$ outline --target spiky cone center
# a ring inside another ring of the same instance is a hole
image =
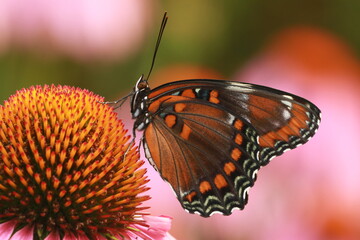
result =
[[[62,237],[66,233],[83,233],[91,239],[98,233],[106,235],[114,231],[119,232],[133,229],[130,225],[143,223],[140,217],[144,208],[140,204],[150,197],[141,195],[147,190],[145,185],[147,181],[144,169],[138,169],[144,162],[139,160],[139,154],[135,147],[129,146],[130,142],[123,125],[111,107],[102,103],[102,98],[86,90],[64,86],[38,86],[18,91],[0,106],[0,222],[13,221],[17,222],[16,230],[29,225],[34,227],[34,239],[42,239],[55,230]]]

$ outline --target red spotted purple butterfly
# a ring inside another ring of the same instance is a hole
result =
[[[315,133],[318,128],[320,120],[320,110],[313,104],[305,99],[286,92],[258,85],[229,81],[202,79],[185,80],[167,83],[151,90],[147,81],[143,76],[137,82],[133,91],[127,96],[131,96],[131,111],[134,122],[133,132],[137,131],[143,131],[142,143],[147,158],[165,181],[169,182],[182,206],[186,210],[191,213],[198,213],[206,218],[215,212],[220,212],[226,215],[231,214],[233,209],[243,209],[247,202],[249,188],[253,186],[260,167],[267,165],[272,158],[307,142]],[[165,14],[157,44],[157,49],[167,18]]]

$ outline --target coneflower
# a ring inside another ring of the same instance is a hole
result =
[[[103,98],[89,91],[67,86],[37,86],[18,91],[0,107],[0,239],[131,239],[136,237],[140,239],[161,239],[172,238],[168,234],[171,219],[164,217],[151,217],[143,212],[146,208],[141,204],[150,197],[142,194],[148,189],[145,184],[149,181],[145,175],[146,169],[139,169],[143,163],[139,158],[139,153],[133,145],[129,146],[130,138],[116,114],[109,105],[101,104]]]

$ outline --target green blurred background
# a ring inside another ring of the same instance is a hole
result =
[[[86,88],[110,99],[118,97],[120,93],[132,87],[139,75],[148,71],[150,64],[161,18],[165,10],[169,13],[169,20],[156,62],[155,70],[176,63],[194,63],[214,69],[229,79],[237,69],[252,56],[259,51],[271,36],[286,27],[297,25],[308,25],[315,26],[328,30],[341,38],[350,45],[356,54],[360,54],[360,33],[358,24],[360,20],[360,2],[351,0],[342,1],[338,0],[266,1],[253,0],[231,1],[214,1],[204,0],[192,1],[150,1],[154,5],[148,10],[152,12],[151,23],[147,30],[141,45],[131,55],[120,61],[111,61],[91,60],[84,62],[75,60],[62,54],[47,56],[32,49],[23,49],[16,46],[12,46],[0,55],[0,76],[1,82],[0,95],[3,100],[7,99],[15,90],[35,84],[65,84]]]

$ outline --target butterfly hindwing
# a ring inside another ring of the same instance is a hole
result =
[[[170,183],[183,207],[192,213],[197,212],[204,216],[208,216],[217,211],[229,215],[234,207],[242,209],[247,201],[247,191],[254,183],[257,171],[260,166],[258,158],[260,150],[257,145],[257,135],[254,129],[224,110],[202,101],[183,99],[173,96],[178,100],[174,103],[170,98],[162,104],[162,112],[154,117],[144,133],[144,144],[147,154],[163,178]],[[178,105],[185,104],[185,108]]]

